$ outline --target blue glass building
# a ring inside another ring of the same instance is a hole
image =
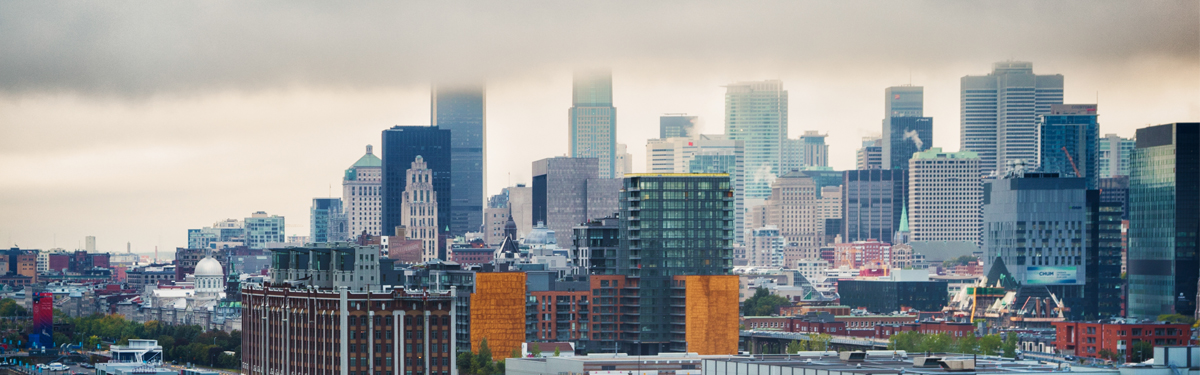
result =
[[[342,202],[341,198],[314,198],[310,213],[310,241],[318,243],[341,241],[347,240],[347,232]]]
[[[451,189],[451,131],[434,126],[395,126],[382,132],[383,155],[382,160],[383,180],[382,184],[383,190],[382,212],[383,216],[383,235],[391,236],[395,234],[395,227],[402,224],[402,211],[403,195],[406,188],[406,173],[416,156],[422,156],[433,175],[432,184],[438,198],[438,223],[449,223],[450,203],[453,199]],[[448,225],[439,225],[439,231],[445,232],[449,231]]]
[[[483,220],[484,192],[486,185],[486,101],[485,89],[481,84],[470,86],[435,86],[431,96],[431,124],[440,128],[451,132],[451,171],[450,182],[453,195],[450,199],[449,224],[451,234],[458,235],[468,232],[480,231]]]
[[[1096,189],[1098,180],[1097,162],[1099,129],[1095,104],[1068,105],[1054,104],[1051,108],[1050,114],[1039,116],[1038,123],[1040,143],[1040,170],[1049,173],[1057,173],[1062,176],[1085,178],[1088,189]]]

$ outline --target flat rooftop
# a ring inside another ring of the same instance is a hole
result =
[[[836,353],[828,352],[822,357],[819,352],[803,352],[791,355],[766,355],[744,356],[716,359],[705,359],[704,364],[706,370],[712,368],[719,371],[724,366],[730,366],[730,373],[741,373],[732,369],[745,366],[763,366],[781,368],[825,371],[829,373],[865,374],[904,374],[1005,373],[1039,373],[1062,372],[1068,366],[1054,363],[1045,363],[1034,360],[1025,360],[1003,359],[992,356],[978,356],[954,354],[934,354],[930,356],[950,361],[976,359],[975,368],[971,370],[948,370],[938,366],[917,367],[913,361],[925,354],[893,357],[882,353],[892,351],[870,351],[871,355],[859,362],[841,360]],[[1074,373],[1083,372],[1097,374],[1115,374],[1119,372],[1114,369],[1085,367],[1080,364],[1071,369]]]

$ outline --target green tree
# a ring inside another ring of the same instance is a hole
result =
[[[1186,324],[1191,325],[1196,323],[1196,320],[1193,318],[1185,315],[1179,314],[1165,314],[1157,316],[1157,320],[1168,323],[1175,323]]]
[[[1098,353],[1100,357],[1109,361],[1113,361],[1115,362],[1119,360],[1118,357],[1120,355],[1106,348],[1104,349],[1100,349]]]
[[[979,354],[983,343],[972,334],[958,338],[955,342],[955,352],[965,354]]]
[[[1003,343],[1003,339],[997,334],[988,334],[979,339],[979,349],[978,354],[989,355],[996,355],[1000,353]]]
[[[534,357],[541,357],[541,352],[539,343],[534,342],[529,344],[529,350],[530,354]]]
[[[1150,342],[1138,340],[1132,343],[1130,350],[1132,362],[1143,362],[1153,357],[1153,346]]]
[[[556,346],[554,350],[554,351],[553,355],[556,357],[560,356],[561,352],[560,353],[560,348],[559,348]]]
[[[948,334],[949,333],[941,333],[926,335],[919,348],[919,351],[930,352],[945,352],[950,351],[954,343],[953,337]]]
[[[809,335],[809,337],[813,339],[808,343],[808,349],[814,351],[825,351],[829,349],[829,344],[832,340],[832,336],[828,334],[824,333],[814,335]]]
[[[475,367],[476,373],[483,374],[490,374],[489,371],[492,365],[493,360],[492,353],[486,338],[483,338],[480,345],[478,352],[475,356]]]
[[[796,340],[793,340],[787,344],[786,351],[787,354],[795,354],[803,350],[801,347],[803,344]]]
[[[1017,349],[1019,344],[1018,335],[1014,332],[1009,332],[1006,336],[1004,341],[1001,347],[1003,353],[1003,357],[1010,358],[1015,358]]]
[[[975,256],[971,255],[964,255],[959,257],[951,259],[946,260],[942,263],[944,268],[952,268],[956,266],[967,266],[970,262],[979,260]]]
[[[465,351],[457,354],[457,359],[456,364],[457,364],[459,373],[465,375],[474,374],[475,371],[474,366],[475,362],[473,358],[473,353],[469,351]]]
[[[791,304],[786,298],[771,294],[767,289],[761,287],[756,290],[754,295],[746,300],[742,306],[742,314],[745,316],[767,316],[777,314],[780,307],[787,306]]]

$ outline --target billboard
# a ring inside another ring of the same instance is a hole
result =
[[[1028,266],[1026,269],[1026,276],[1025,285],[1063,285],[1078,284],[1077,271],[1077,267],[1071,266]]]
[[[53,340],[53,320],[54,298],[52,293],[37,293],[34,298],[33,303],[33,324],[32,331],[29,335],[29,341],[30,348],[51,348],[55,347]]]

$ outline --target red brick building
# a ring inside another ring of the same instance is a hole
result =
[[[965,337],[974,335],[974,327],[971,323],[959,322],[933,321],[925,321],[917,323],[891,324],[885,324],[874,326],[875,333],[873,337],[884,339],[889,338],[893,335],[903,332],[908,332],[913,331],[928,334],[934,334],[947,333],[954,337]]]
[[[1187,324],[1147,323],[1131,324],[1092,322],[1053,322],[1056,332],[1055,346],[1060,353],[1090,358],[1101,358],[1099,352],[1106,349],[1114,353],[1123,354],[1126,362],[1132,361],[1131,345],[1138,341],[1148,342],[1155,346],[1188,345],[1192,328]]]

